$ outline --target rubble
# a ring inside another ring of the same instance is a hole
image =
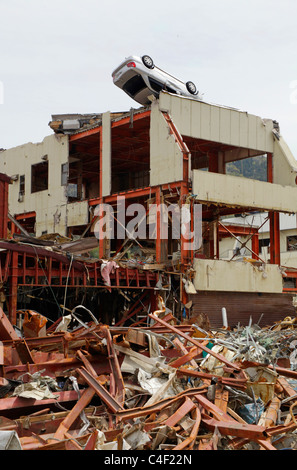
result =
[[[297,423],[295,415],[297,406],[297,371],[296,362],[297,318],[288,318],[273,325],[261,328],[251,320],[248,326],[205,330],[192,322],[179,320],[167,310],[163,300],[158,311],[148,314],[146,326],[138,325],[121,326],[100,324],[90,311],[90,322],[81,322],[75,309],[50,327],[37,312],[25,312],[23,326],[17,333],[4,313],[0,312],[1,355],[0,402],[0,449],[37,450],[79,450],[124,451],[143,450],[148,451],[245,450],[297,448]]]

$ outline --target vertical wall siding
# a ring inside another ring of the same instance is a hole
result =
[[[274,141],[272,132],[273,126],[272,120],[264,120],[260,117],[240,111],[235,109],[212,104],[191,99],[186,99],[161,92],[159,102],[160,109],[168,111],[172,117],[175,124],[182,135],[218,142],[243,148],[247,148],[267,152],[273,152],[273,145]]]

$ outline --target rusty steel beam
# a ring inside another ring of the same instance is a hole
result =
[[[269,436],[266,427],[246,424],[242,422],[238,422],[202,395],[196,395],[195,398],[203,408],[213,414],[216,418],[210,418],[210,416],[204,414],[202,419],[209,429],[214,430],[217,426],[222,435],[227,435],[245,438],[255,441],[262,447],[267,450],[276,450],[269,441]],[[220,427],[218,423],[222,423]]]
[[[18,341],[19,337],[14,329],[12,324],[7,317],[3,311],[0,306],[0,336],[2,341],[8,340],[13,341]]]
[[[80,436],[72,436],[71,434],[65,439],[57,441],[50,441],[49,437],[45,444],[43,439],[41,440],[41,436],[33,436],[29,438],[22,438],[20,439],[23,450],[84,450],[84,447],[92,435],[91,433]],[[68,443],[73,443],[75,438],[76,446],[70,444]]]
[[[166,420],[164,424],[170,426],[174,426],[187,414],[194,408],[197,407],[189,397],[186,397],[184,403]]]
[[[200,349],[201,349],[208,354],[209,354],[217,359],[227,365],[234,370],[241,370],[239,366],[230,362],[223,356],[219,354],[216,353],[202,344],[198,341],[188,335],[187,335],[180,331],[176,328],[169,324],[165,322],[154,314],[148,314],[149,317],[164,326],[170,330],[174,333],[182,337],[193,344]]]
[[[195,397],[199,404],[207,411],[213,414],[217,420],[230,421],[236,421],[216,405],[209,400],[207,398],[200,394],[196,394]]]
[[[28,372],[31,374],[44,370],[46,375],[48,375],[54,378],[58,376],[65,375],[65,371],[67,371],[66,375],[69,375],[70,371],[74,371],[76,369],[81,365],[81,361],[77,358],[73,357],[74,358],[68,358],[63,360],[36,363],[32,364],[28,363],[27,364],[7,366],[3,366],[4,376],[9,379],[16,379],[22,374]],[[94,361],[92,361],[92,366],[96,371],[96,375],[110,374],[110,366],[108,362],[104,356],[97,355]]]
[[[170,367],[178,368],[188,362],[189,362],[197,368],[197,363],[195,363],[195,365],[192,363],[193,359],[199,354],[198,349],[197,347],[193,347],[189,352],[183,353],[185,354],[172,362],[170,362]]]
[[[76,404],[65,418],[60,424],[55,433],[53,439],[63,439],[65,435],[69,430],[71,426],[79,416],[82,411],[86,408],[92,399],[95,394],[95,390],[90,387],[83,391],[79,399]]]
[[[277,212],[271,212],[269,213],[270,225],[270,237],[271,241],[270,256],[270,263],[273,264],[280,264],[280,230],[279,213]]]
[[[268,436],[273,437],[273,436],[285,433],[287,433],[296,429],[297,428],[297,424],[294,422],[291,423],[287,425],[283,425],[273,426],[267,429],[267,432]]]
[[[208,415],[202,414],[202,421],[205,426],[212,431],[213,431],[217,428],[222,435],[241,437],[246,437],[252,440],[264,440],[267,436],[266,432],[265,427],[256,425],[239,423],[235,421],[224,421],[218,420],[214,418],[210,418]]]
[[[25,413],[25,411],[21,411],[32,407],[36,408],[40,406],[44,408],[44,407],[50,405],[55,405],[57,402],[60,403],[75,401],[77,400],[77,393],[74,391],[64,391],[60,392],[55,392],[56,399],[48,399],[38,400],[31,398],[14,397],[2,398],[0,400],[0,411],[3,416],[7,412],[11,412],[13,411]]]
[[[101,331],[107,342],[108,356],[111,372],[112,370],[112,380],[115,384],[112,383],[114,390],[111,390],[112,394],[122,407],[123,406],[125,397],[125,389],[122,375],[121,370],[119,363],[117,354],[115,350],[110,332],[108,327],[104,325],[101,329]]]
[[[265,411],[262,413],[259,421],[258,424],[261,425],[265,426],[267,428],[272,426],[276,424],[278,416],[278,411],[280,410],[281,404],[281,400],[276,396],[274,396],[269,403]]]
[[[214,373],[202,372],[193,370],[183,367],[179,367],[178,372],[177,370],[178,375],[183,375],[195,377],[199,377],[199,378],[207,380],[211,380],[215,378],[221,383],[225,385],[234,386],[238,388],[245,389],[246,387],[246,382],[248,382],[244,379],[240,379],[221,376],[213,374]]]
[[[216,384],[215,393],[215,400],[214,404],[223,411],[223,412],[227,414],[228,403],[229,393],[221,384]]]
[[[197,406],[196,408],[195,406],[194,416],[195,422],[193,426],[189,437],[187,438],[182,442],[173,448],[174,451],[178,450],[182,450],[186,449],[190,450],[192,449],[194,444],[200,427],[201,421],[201,415],[200,411]]]
[[[209,385],[203,385],[203,386],[196,388],[184,390],[174,397],[170,397],[163,399],[156,403],[149,406],[140,407],[128,409],[119,410],[116,414],[119,418],[125,420],[130,419],[141,416],[150,415],[159,412],[165,408],[182,399],[186,396],[190,397],[194,396],[198,393],[206,393]]]
[[[94,389],[96,393],[113,413],[115,413],[122,409],[123,409],[122,405],[109,393],[107,389],[98,382],[94,376],[89,373],[86,369],[82,367],[82,368],[76,370],[79,375],[88,385]]]

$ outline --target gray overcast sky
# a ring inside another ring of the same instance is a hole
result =
[[[280,123],[281,133],[297,159],[297,29],[297,0],[151,0],[147,2],[136,0],[0,0],[0,81],[3,85],[4,102],[0,106],[0,147],[9,148],[28,142],[38,142],[53,131],[47,126],[53,113],[98,113],[108,111],[127,111],[140,106],[112,83],[111,72],[126,56],[149,54],[157,65],[180,79],[194,81],[208,102],[235,107],[259,116],[276,120]]]

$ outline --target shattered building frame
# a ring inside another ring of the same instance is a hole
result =
[[[17,324],[17,309],[32,307],[35,289],[49,289],[53,296],[53,308],[72,308],[65,291],[74,296],[76,303],[91,297],[94,301],[91,311],[105,312],[104,321],[110,321],[111,298],[129,301],[123,318],[116,318],[115,322],[130,318],[137,321],[137,314],[144,310],[146,314],[157,309],[157,294],[164,293],[169,309],[188,318],[206,315],[214,326],[222,325],[221,307],[227,308],[229,322],[247,324],[251,315],[255,321],[262,315],[266,323],[295,313],[294,299],[297,288],[285,289],[284,280],[297,278],[297,266],[282,267],[280,260],[280,239],[279,218],[281,213],[296,214],[296,191],[297,163],[283,139],[277,122],[231,108],[215,105],[162,92],[150,106],[119,113],[108,112],[91,115],[55,115],[49,124],[54,133],[38,144],[27,144],[0,152],[0,171],[10,177],[9,192],[9,213],[3,215],[0,225],[7,216],[9,240],[4,228],[0,243],[0,293],[12,324]],[[191,214],[187,229],[192,233],[195,223],[201,223],[202,243],[190,246],[184,231],[178,240],[173,235],[171,218],[168,238],[162,238],[163,216],[156,210],[154,222],[154,237],[143,240],[132,234],[119,237],[117,232],[123,228],[118,216],[119,200],[129,221],[133,221],[132,206],[139,204],[148,213],[152,205],[188,207]],[[224,218],[258,212],[268,214],[270,224],[270,259],[268,264],[262,260],[259,248],[259,230],[236,225],[236,216],[233,224],[224,225]],[[227,167],[230,162],[261,156],[265,156],[267,164],[267,182],[227,174]],[[231,235],[235,240],[247,235],[251,243],[249,258],[228,260],[220,258],[220,240]],[[103,203],[112,207],[116,230],[114,237],[95,237],[94,228],[100,217],[96,211]],[[194,220],[196,206],[201,208],[201,220]],[[114,311],[119,311],[119,303],[115,302]]]

